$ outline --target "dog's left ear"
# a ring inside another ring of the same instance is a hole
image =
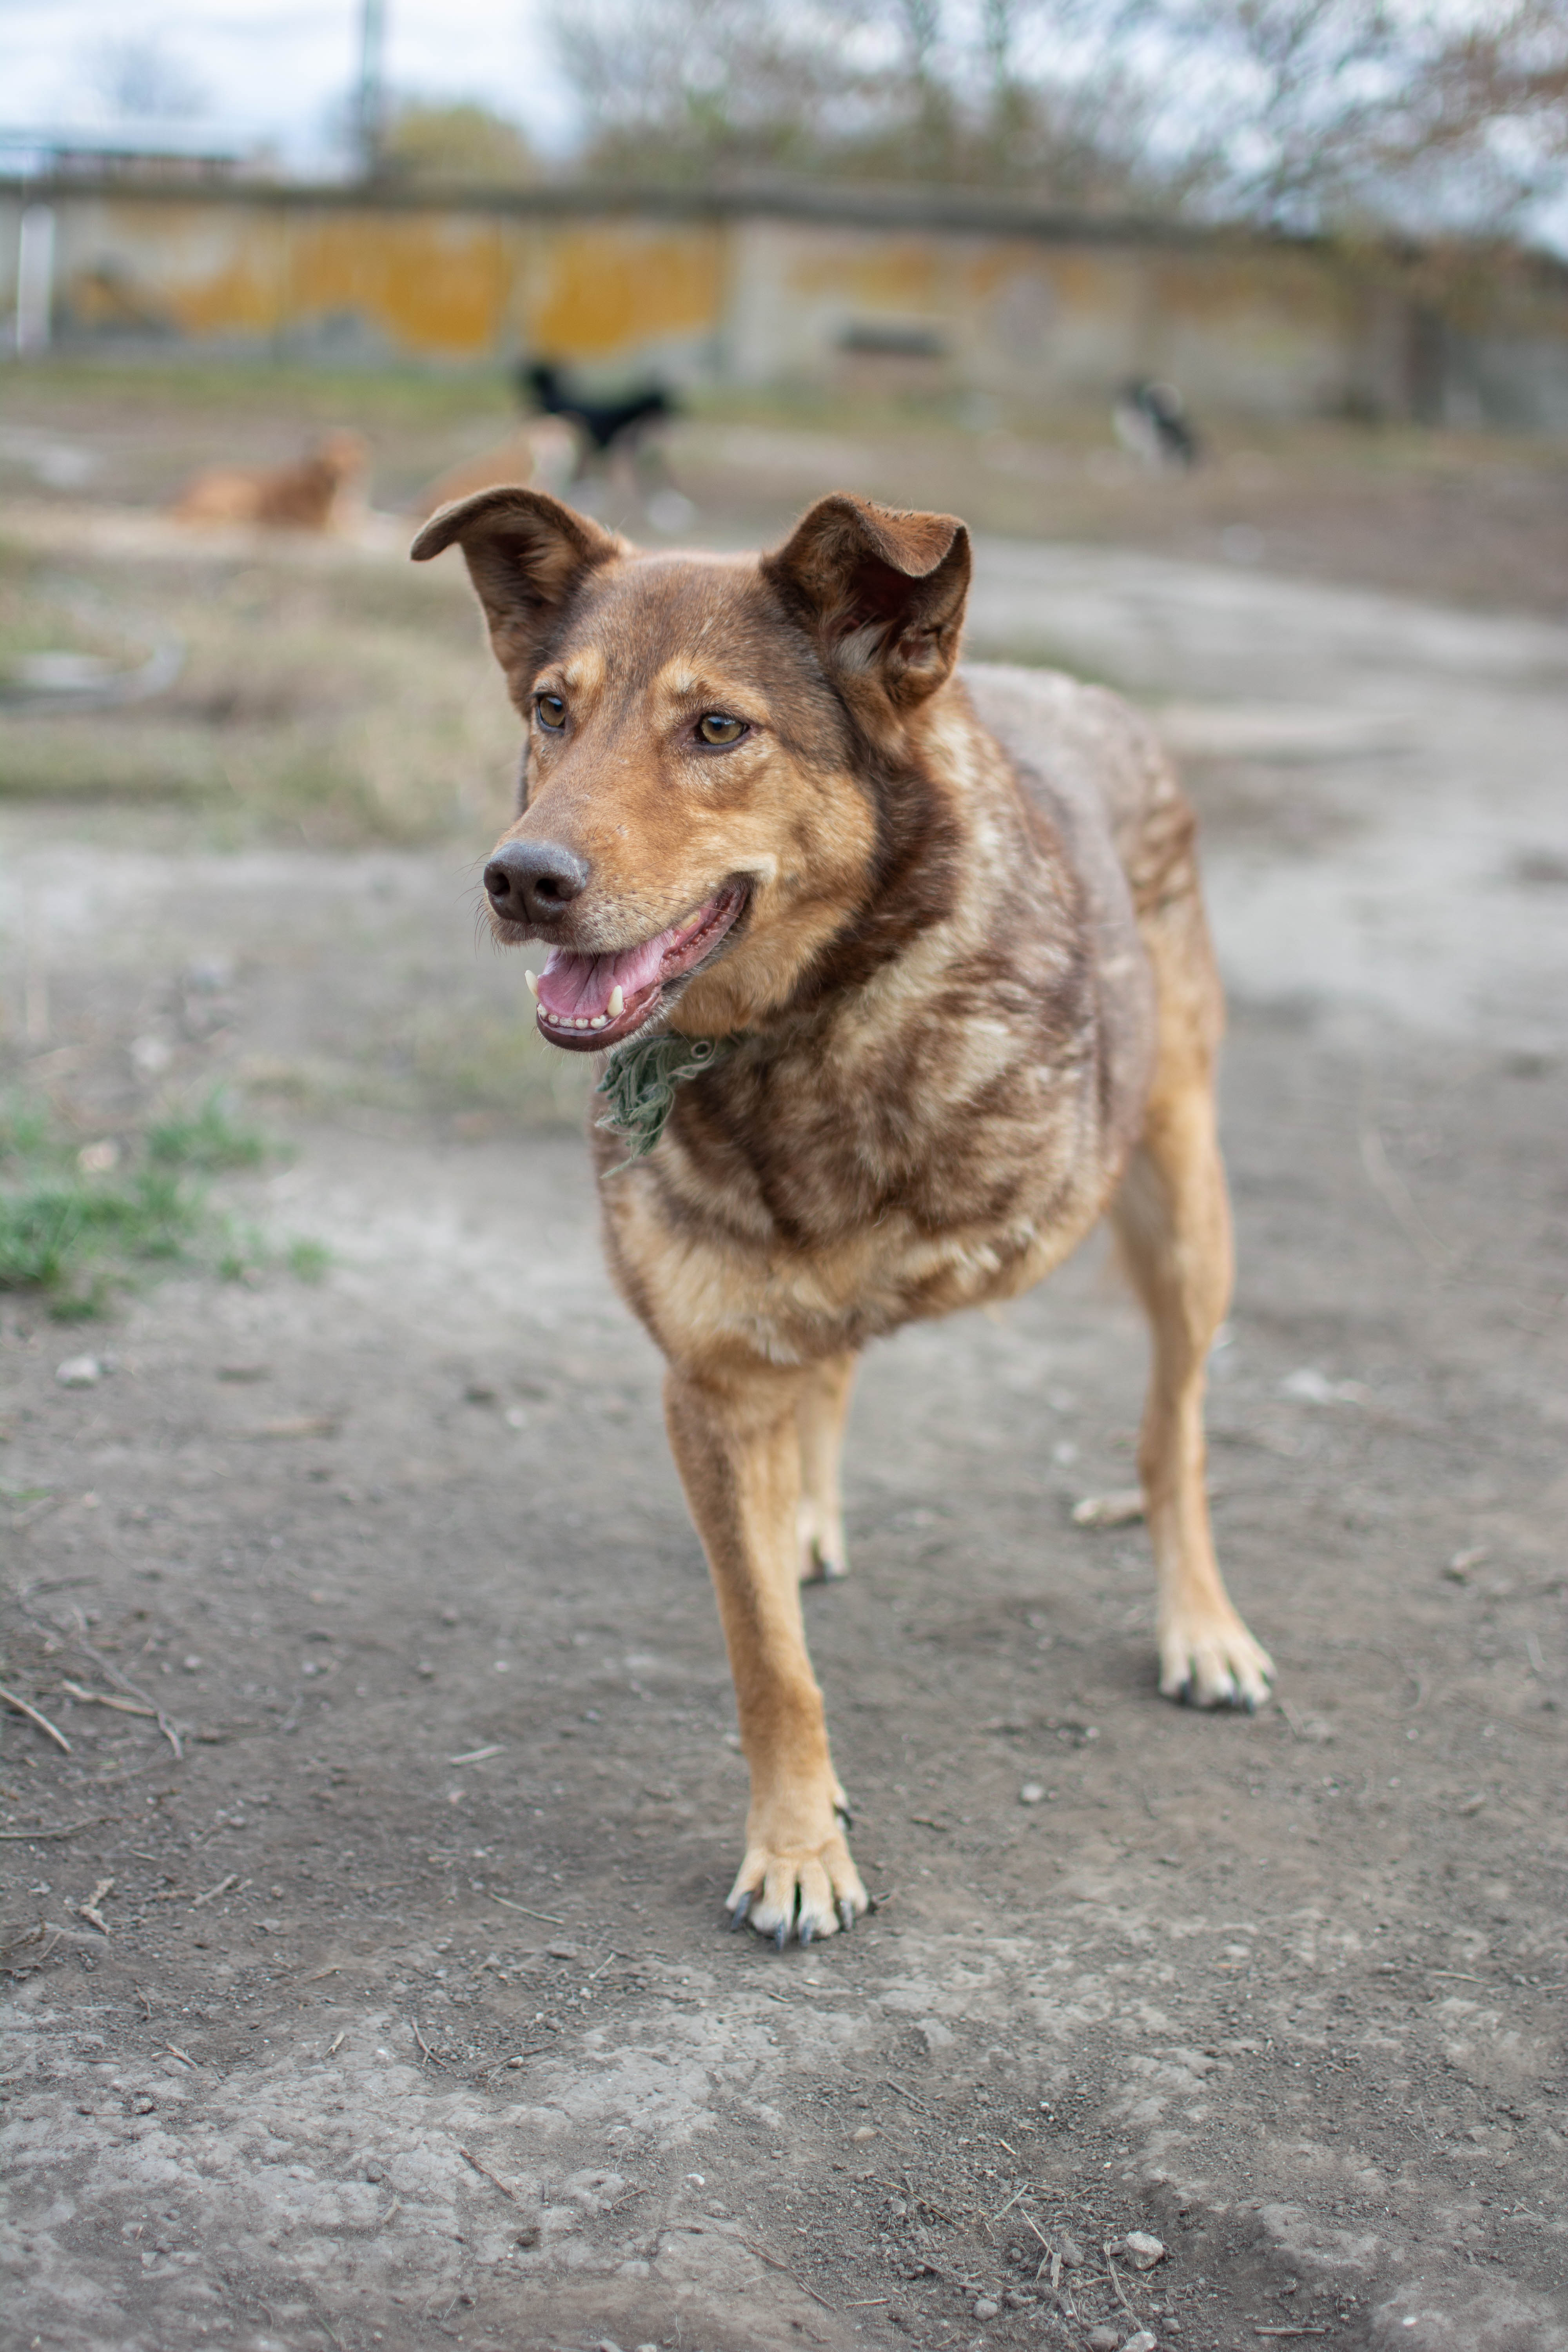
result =
[[[946,681],[956,658],[971,572],[970,540],[965,525],[952,516],[896,510],[840,492],[823,499],[806,513],[785,546],[763,559],[762,572],[817,635],[826,661],[846,685],[874,678],[895,707],[910,709]]]
[[[413,561],[426,562],[458,541],[488,622],[493,649],[516,694],[523,694],[536,672],[552,627],[584,577],[625,551],[621,541],[546,493],[521,486],[499,486],[479,491],[439,509],[422,528],[409,550]]]

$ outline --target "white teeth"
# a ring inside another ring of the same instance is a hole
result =
[[[525,978],[531,996],[537,1002],[539,998],[539,983],[538,977],[532,970],[525,970]]]
[[[576,1017],[573,1024],[577,1030],[583,1030],[590,1027],[590,1020],[584,1017]]]
[[[596,1030],[602,1029],[606,1024],[607,1016],[604,1013],[592,1018],[589,1024],[592,1029]]]
[[[617,984],[613,990],[607,1006],[607,1017],[611,1019],[618,1018],[623,1013],[625,1008],[623,989]]]

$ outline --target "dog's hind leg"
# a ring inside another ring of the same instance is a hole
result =
[[[733,1676],[742,1741],[752,1780],[745,1855],[728,1901],[736,1926],[746,1920],[782,1945],[794,1931],[803,1943],[848,1926],[868,1905],[840,1825],[846,1801],[831,1764],[823,1702],[805,1646],[797,1560],[801,1459],[798,1412],[804,1376],[757,1362],[703,1378],[674,1366],[666,1380],[666,1413],[673,1453],[713,1577]]]
[[[1215,1556],[1206,1495],[1203,1405],[1207,1354],[1229,1305],[1233,1268],[1229,1205],[1215,1129],[1214,1056],[1221,1013],[1203,912],[1194,894],[1166,907],[1144,928],[1160,992],[1160,1044],[1142,1140],[1131,1159],[1112,1213],[1122,1255],[1152,1323],[1152,1365],[1140,1448],[1140,1467],[1157,1575],[1160,1686],[1164,1695],[1206,1706],[1228,1704],[1254,1707],[1267,1698],[1273,1666],[1228,1600]]]
[[[843,1524],[840,1472],[843,1440],[858,1357],[848,1350],[813,1367],[795,1406],[801,1449],[801,1496],[798,1514],[801,1581],[812,1582],[844,1578],[848,1568]]]

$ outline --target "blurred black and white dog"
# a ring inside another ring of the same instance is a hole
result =
[[[556,366],[543,361],[521,364],[516,380],[525,403],[539,412],[563,418],[581,433],[583,443],[582,472],[593,459],[607,460],[623,451],[635,451],[650,428],[676,415],[677,404],[665,386],[651,382],[619,400],[592,400],[569,388]]]
[[[1113,406],[1113,424],[1121,444],[1153,470],[1190,470],[1199,460],[1201,445],[1188,419],[1180,393],[1170,383],[1136,378],[1122,387]]]

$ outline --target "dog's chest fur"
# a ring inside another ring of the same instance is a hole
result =
[[[1037,673],[974,668],[945,704],[931,738],[951,841],[958,845],[944,913],[921,927],[868,980],[749,1036],[721,1068],[682,1089],[664,1139],[647,1161],[602,1180],[608,1254],[625,1295],[672,1357],[739,1346],[784,1362],[812,1360],[918,1319],[1025,1288],[1068,1254],[1101,1213],[1139,1131],[1153,1051],[1152,991],[1131,895],[1186,848],[1185,805],[1145,730],[1114,698]]]

